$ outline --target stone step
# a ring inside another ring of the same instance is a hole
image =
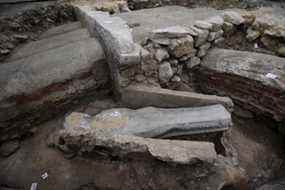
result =
[[[232,125],[231,114],[221,105],[213,105],[209,106],[188,108],[178,108],[168,109],[148,107],[135,110],[124,108],[116,108],[103,111],[92,118],[88,119],[88,115],[78,113],[74,113],[67,117],[65,124],[66,128],[96,128],[105,131],[109,131],[114,134],[131,135],[149,138],[161,138],[183,136],[225,131]]]
[[[88,31],[85,29],[80,29],[72,31],[63,34],[51,36],[52,37],[42,39],[40,40],[31,42],[25,45],[14,53],[9,59],[8,61],[11,61],[19,59],[36,54],[60,47],[65,45],[69,43],[71,43],[85,39],[88,39],[89,37]]]
[[[124,103],[132,108],[139,108],[141,107],[152,106],[164,108],[190,107],[207,106],[205,105],[221,104],[225,107],[230,111],[234,110],[233,109],[233,103],[231,99],[227,97],[224,97],[212,95],[208,95],[190,92],[181,91],[177,91],[166,89],[159,88],[155,87],[139,86],[129,86],[122,91],[122,100]]]

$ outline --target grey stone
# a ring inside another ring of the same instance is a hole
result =
[[[95,38],[89,38],[68,44],[67,45],[36,54],[25,58],[0,65],[0,102],[1,102],[8,98],[24,94],[28,95],[38,90],[53,84],[63,82],[72,79],[73,77],[92,70],[99,63],[105,60],[105,56],[101,46]]]
[[[206,21],[203,21],[199,20],[201,21],[196,21],[194,25],[196,27],[202,29],[211,30],[213,26],[212,24]]]
[[[150,39],[155,43],[161,45],[170,45],[171,41],[171,39],[167,38],[157,38],[153,39]]]
[[[277,18],[272,15],[266,14],[261,15],[257,16],[253,24],[252,24],[254,28],[255,29],[261,31],[265,31],[263,30],[269,29],[277,25],[278,22]]]
[[[188,69],[192,69],[192,68],[197,66],[200,65],[201,61],[202,60],[198,57],[192,57],[187,63],[187,67]]]
[[[162,29],[159,29],[152,31],[151,39],[162,38],[174,38],[185,37],[189,35],[196,35],[198,34],[194,31],[188,28],[181,26],[174,26],[166,28]]]
[[[283,56],[281,57],[285,57],[285,43],[284,46],[283,46],[279,48],[278,49],[277,51],[278,55]]]
[[[168,50],[162,49],[157,49],[155,55],[155,57],[158,62],[162,62],[164,60],[169,58],[170,57],[167,51]]]
[[[53,36],[62,34],[70,32],[82,28],[82,26],[80,22],[78,21],[76,22],[74,22],[65,24],[55,27],[52,28],[40,35],[39,38],[40,39],[48,38]]]
[[[225,40],[225,38],[223,37],[216,39],[214,42],[215,45],[223,43]]]
[[[222,31],[224,30],[220,30],[216,32],[210,32],[209,36],[208,37],[208,41],[212,42],[213,41],[219,38],[223,37],[224,32]]]
[[[126,22],[122,19],[120,17],[112,16],[105,12],[96,11],[92,9],[88,6],[78,6],[77,9],[79,16],[80,14],[82,19],[87,23],[87,27],[92,37],[93,36],[97,36],[103,44],[104,50],[110,63],[108,64],[120,64],[117,66],[123,65],[134,64],[138,64],[141,59],[140,55],[141,51],[141,47],[133,41],[133,37],[130,29]],[[111,65],[111,70],[116,73],[115,69],[116,65]]]
[[[283,190],[285,187],[285,180],[284,178],[280,178],[282,179],[279,179],[272,181],[267,184],[264,185],[257,189],[260,190]]]
[[[257,81],[261,82],[262,84],[270,86],[275,88],[280,89],[280,86],[270,78],[266,77],[266,74],[270,73],[277,76],[277,80],[281,82],[285,82],[284,80],[285,70],[285,59],[275,56],[264,54],[242,51],[229,50],[221,49],[212,49],[203,60],[202,66],[206,68],[214,70],[221,73],[225,73],[237,75]]]
[[[231,23],[235,25],[239,25],[244,23],[245,21],[245,20],[238,12],[232,11],[227,11],[223,13],[223,15],[225,22],[227,22]]]
[[[229,33],[227,32],[232,32],[235,28],[235,27],[232,23],[226,22],[225,21],[222,27],[224,31],[224,32]]]
[[[92,128],[105,129],[112,129],[112,134],[131,135],[149,138],[155,138],[157,137],[162,138],[180,136],[184,136],[192,134],[198,134],[222,131],[227,130],[232,124],[230,113],[221,105],[213,105],[209,106],[192,108],[181,108],[167,109],[148,107],[136,110],[121,108],[106,110],[97,115],[92,118]]]
[[[213,17],[212,17],[206,20],[208,22],[212,24],[212,30],[210,31],[216,32],[222,29],[222,28],[224,21],[223,17],[219,16],[215,16]]]
[[[277,37],[285,39],[285,26],[274,26],[272,27],[271,27],[265,30],[264,33],[265,34],[270,36]]]
[[[138,86],[129,86],[123,90],[122,95],[122,101],[127,105],[133,108],[138,108],[142,107],[153,106],[167,108],[189,107],[198,106],[204,106],[216,104],[223,104],[230,112],[233,108],[233,103],[230,98],[218,96],[201,94],[197,93],[171,90],[154,87]]]
[[[184,56],[195,56],[196,52],[196,49],[194,47],[194,39],[189,35],[187,36],[182,38],[174,39],[171,40],[171,43],[169,47],[171,50],[171,52],[170,52],[174,57],[179,58],[180,58]]]
[[[205,44],[199,47],[199,50],[197,56],[201,58],[202,57],[204,57],[207,53],[208,49],[211,47],[211,43],[205,43]]]
[[[260,37],[261,33],[259,31],[253,30],[250,28],[247,30],[247,36],[246,37],[249,41],[253,41]]]
[[[48,50],[63,46],[69,43],[71,43],[82,40],[90,38],[87,30],[85,29],[78,29],[80,30],[76,30],[59,35],[52,36],[48,38],[45,38],[41,40],[31,42],[25,45],[18,50],[7,60],[10,61],[18,59],[25,57],[42,52],[48,51]]]
[[[199,29],[195,27],[192,27],[193,30],[199,34],[197,35],[199,36],[195,37],[195,47],[199,47],[200,46],[206,42],[208,38],[209,32],[208,30]]]
[[[181,78],[179,76],[175,75],[176,76],[172,77],[171,82],[181,82]]]
[[[164,83],[169,81],[170,79],[173,75],[174,74],[170,64],[169,62],[163,62],[159,67],[159,80]]]

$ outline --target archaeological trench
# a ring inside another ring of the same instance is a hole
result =
[[[122,1],[108,0],[70,1],[0,0],[0,190],[199,190],[285,190],[285,150],[284,146],[285,124],[285,3],[281,1],[259,0],[135,0]]]

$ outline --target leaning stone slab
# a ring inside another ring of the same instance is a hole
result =
[[[119,134],[140,136],[141,137],[155,138],[159,137],[161,138],[181,136],[225,131],[232,125],[231,114],[221,105],[208,106],[191,108],[179,108],[167,109],[148,107],[136,110],[126,109],[126,108],[106,110],[92,118],[91,124],[91,128],[107,128],[112,129],[114,133]]]
[[[100,39],[103,44],[105,48],[105,53],[112,58],[112,61],[119,65],[136,64],[140,62],[141,60],[140,56],[141,52],[141,47],[133,41],[132,33],[129,27],[125,21],[119,17],[109,15],[108,13],[99,11],[95,11],[88,6],[78,6],[77,9],[81,18],[86,22],[89,31],[92,36],[96,36]]]
[[[285,88],[285,59],[280,57],[265,54],[241,51],[218,49],[212,49],[203,60],[201,69],[197,73],[198,81],[200,81],[201,86],[205,91],[213,93],[219,93],[231,97],[234,101],[245,109],[253,111],[258,114],[264,114],[270,117],[272,117],[279,121],[285,119],[285,100],[284,96]]]
[[[140,86],[129,86],[123,90],[122,95],[122,100],[125,104],[131,106],[129,107],[136,108],[150,106],[154,106],[158,107],[167,108],[188,107],[212,105],[217,104],[221,104],[231,111],[233,108],[233,103],[230,98],[218,96],[201,94],[197,93],[170,90],[166,89],[152,87]]]

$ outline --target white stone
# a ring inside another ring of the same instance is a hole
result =
[[[213,29],[212,28],[212,24],[206,21],[204,21],[198,20],[200,21],[196,21],[194,25],[195,26],[198,28],[209,30]]]
[[[201,61],[201,59],[200,58],[195,56],[196,57],[192,57],[187,63],[187,68],[190,69],[191,69],[196,66],[200,65]]]
[[[159,67],[159,78],[161,82],[165,83],[169,81],[173,75],[173,71],[169,62],[163,62]]]
[[[169,54],[168,54],[167,50],[163,49],[157,49],[155,55],[156,60],[159,62],[163,61],[164,60],[169,58]]]

